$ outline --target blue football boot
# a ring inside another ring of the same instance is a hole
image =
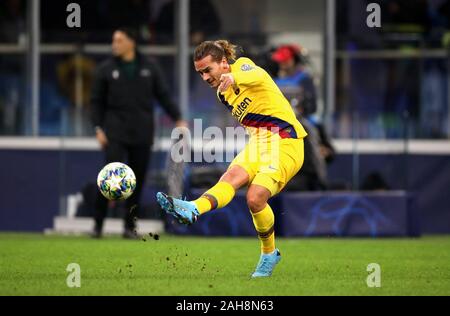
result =
[[[196,208],[195,203],[188,201],[178,199],[171,197],[164,193],[158,192],[156,196],[157,197],[157,201],[165,212],[173,216],[181,223],[186,225],[190,225],[197,221],[200,214]]]
[[[252,275],[252,278],[264,277],[268,277],[272,275],[273,270],[278,262],[281,260],[281,255],[279,250],[275,249],[274,253],[268,254],[261,254],[261,256],[255,271]]]

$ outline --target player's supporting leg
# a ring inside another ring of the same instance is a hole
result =
[[[252,214],[254,225],[261,243],[261,253],[266,254],[272,253],[275,249],[274,217],[274,214],[270,206],[267,202],[271,195],[271,192],[266,188],[259,185],[251,185],[247,193],[247,203]]]
[[[185,201],[171,197],[163,193],[159,192],[157,195],[157,200],[164,210],[178,219],[181,223],[188,224],[195,222],[200,215],[217,208],[221,208],[227,205],[234,197],[236,190],[249,182],[249,176],[245,169],[239,166],[232,166],[221,178],[219,182],[212,188],[204,193],[201,197],[194,201]]]
[[[281,259],[281,255],[278,249],[275,248],[274,216],[274,214],[270,206],[267,202],[272,195],[272,190],[270,190],[264,186],[252,184],[247,193],[247,203],[252,214],[254,224],[261,243],[261,254],[260,259],[254,272],[251,277],[270,277],[276,265]],[[271,182],[275,185],[271,179],[267,178],[267,182]]]

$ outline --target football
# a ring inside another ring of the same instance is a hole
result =
[[[114,162],[106,165],[99,173],[97,179],[97,184],[99,189],[103,196],[109,200],[124,200],[130,197],[134,191],[136,187],[136,178],[134,173],[132,169],[127,165],[123,163],[118,162]]]

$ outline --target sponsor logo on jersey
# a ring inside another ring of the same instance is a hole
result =
[[[252,103],[252,101],[251,99],[247,97],[238,105],[235,108],[232,112],[232,115],[238,119],[239,121],[245,113],[250,103]]]

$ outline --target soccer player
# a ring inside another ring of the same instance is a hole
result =
[[[274,214],[268,203],[269,199],[279,193],[293,176],[299,171],[303,163],[303,138],[308,135],[297,119],[290,104],[266,71],[254,64],[252,60],[242,57],[236,60],[236,46],[225,40],[206,41],[197,46],[194,55],[194,66],[204,81],[217,91],[218,98],[244,127],[250,135],[249,143],[234,159],[217,184],[193,201],[180,200],[161,192],[157,193],[157,201],[166,212],[177,218],[179,222],[189,225],[193,223],[202,215],[210,211],[226,206],[233,198],[237,190],[246,185],[248,186],[246,198],[261,245],[261,256],[252,277],[267,277],[271,275],[274,268],[281,258],[280,251],[275,247]]]

